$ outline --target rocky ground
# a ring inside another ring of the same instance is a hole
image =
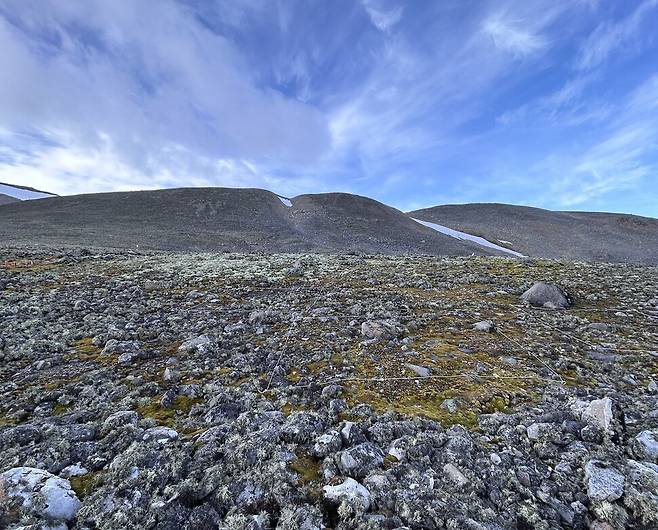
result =
[[[658,528],[658,277],[658,269],[650,267],[484,258],[106,253],[86,250],[3,249],[0,258],[0,528],[197,529],[470,529],[585,529]],[[571,300],[562,300],[559,289],[535,288],[533,304],[552,296],[549,306],[531,306],[519,297],[538,280],[559,286]]]

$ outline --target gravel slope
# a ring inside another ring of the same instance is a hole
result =
[[[633,215],[587,212],[558,212],[528,207],[489,203],[483,204],[447,205],[408,212],[410,216],[426,221],[437,223],[454,229],[481,236],[499,245],[501,240],[510,242],[509,247],[528,256],[557,259],[561,258],[594,261],[658,264],[658,220]]]

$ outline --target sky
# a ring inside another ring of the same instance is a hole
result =
[[[658,0],[291,0],[0,0],[0,180],[62,194],[194,186],[261,187],[286,196],[339,190],[369,196],[404,210],[449,203],[502,202],[565,210],[616,211],[658,217],[658,21]]]

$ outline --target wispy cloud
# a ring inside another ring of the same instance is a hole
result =
[[[383,0],[360,0],[373,25],[381,31],[387,32],[393,28],[400,20],[403,14],[403,5],[398,5],[388,6],[381,1]]]
[[[526,24],[521,20],[517,20],[503,15],[499,13],[489,18],[483,23],[483,32],[490,37],[494,45],[503,50],[518,56],[526,56],[531,55],[544,49],[548,46],[548,39],[540,33],[536,33],[528,30]]]
[[[640,29],[647,20],[647,14],[658,6],[658,0],[643,0],[631,14],[619,20],[603,22],[593,31],[582,47],[576,63],[578,69],[592,69],[604,63],[610,55],[617,51],[627,52],[636,48],[649,38],[652,33],[640,33]]]

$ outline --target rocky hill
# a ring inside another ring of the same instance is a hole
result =
[[[1,193],[0,194],[0,206],[12,203],[17,202],[20,200],[11,196]]]
[[[559,259],[658,264],[658,219],[622,214],[587,212],[560,212],[528,207],[486,203],[481,204],[447,205],[413,211],[408,215],[421,220],[437,223],[454,229],[481,236],[495,243],[504,245],[528,256]]]
[[[482,530],[658,528],[658,268],[642,266],[516,260],[508,258],[457,258],[332,255],[280,255],[60,251],[21,248],[0,253],[0,528],[297,530],[452,529]]]
[[[66,196],[6,205],[0,208],[0,240],[6,243],[22,243],[39,242],[54,245],[62,244],[119,248],[134,248],[166,250],[277,252],[361,252],[390,254],[477,255],[496,254],[493,250],[446,236],[413,221],[400,211],[368,198],[340,193],[304,195],[288,200],[262,189],[195,188]]]

